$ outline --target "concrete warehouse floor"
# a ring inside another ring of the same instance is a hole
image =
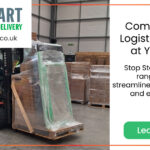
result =
[[[85,127],[84,131],[74,135],[61,139],[57,141],[52,141],[31,135],[9,129],[6,129],[0,130],[0,144],[6,144],[4,145],[11,144],[23,144],[28,145],[26,144],[33,145],[40,145],[61,144],[74,144],[78,145],[83,144],[90,144],[94,145],[99,144],[105,145],[109,144],[109,108],[105,108],[105,109],[98,107],[88,107],[87,105],[73,104],[73,111],[75,119],[80,122],[84,123]],[[107,150],[110,148],[106,147],[17,147],[13,146],[11,147],[0,147],[0,150],[10,150],[8,149],[15,150],[86,150]]]

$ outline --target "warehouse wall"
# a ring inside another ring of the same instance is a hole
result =
[[[58,6],[57,9],[57,23],[56,32],[57,42],[63,46],[65,54],[75,54],[75,52],[80,51],[92,51],[96,52],[103,51],[109,51],[109,7],[107,6]],[[82,1],[76,0],[57,0],[58,3],[79,3],[84,4],[84,3],[88,4],[92,3],[93,4],[105,4],[109,3],[109,0],[80,0]]]
[[[50,35],[51,19],[51,6],[32,6],[32,32],[34,32],[38,34],[38,39],[41,41],[46,42],[50,42]],[[52,2],[49,0],[32,0],[32,3],[35,4],[47,4]]]

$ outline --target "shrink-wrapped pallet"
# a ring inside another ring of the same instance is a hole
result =
[[[30,50],[26,50],[25,57],[25,61],[21,65],[21,73],[19,74],[13,75],[12,79],[13,99],[13,120],[12,127],[15,129],[21,130],[35,134],[50,139],[57,139],[77,132],[78,131],[83,129],[83,124],[80,123],[74,120],[73,116],[72,111],[71,101],[67,74],[66,67],[63,54],[60,50],[59,46],[57,50],[57,45],[51,45],[43,43],[37,43],[38,46],[34,45],[34,48]]]
[[[109,90],[110,84],[109,86],[110,77],[109,70],[109,66],[96,65],[92,65],[90,71],[91,72],[90,79],[90,85],[89,100],[89,104],[94,105],[94,104],[99,105],[109,105]]]
[[[84,104],[88,102],[89,84],[90,67],[90,63],[86,62],[74,62],[70,63],[66,63],[67,65],[68,75],[70,87],[71,96],[71,100],[74,102],[78,102],[82,104]]]

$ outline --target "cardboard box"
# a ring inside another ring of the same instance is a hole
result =
[[[105,65],[110,65],[110,56],[106,57],[106,60]]]
[[[90,71],[91,71],[90,80],[90,87],[89,100],[90,104],[96,104],[105,105],[109,105],[109,91],[110,87],[109,83],[110,81],[109,66],[93,65],[92,64]]]
[[[32,40],[36,41],[37,39],[37,34],[33,32],[32,33]]]
[[[89,82],[90,70],[90,63],[88,62],[68,62],[70,63],[66,63],[68,74],[69,83],[71,96],[72,101],[74,101],[79,102],[83,104],[86,103],[89,97],[88,95],[89,91],[89,85],[88,87]]]
[[[76,61],[79,62],[89,62],[89,63],[94,65],[95,64],[97,63],[96,57],[94,56],[89,56],[91,55],[85,56],[84,55],[82,56],[78,55],[80,56],[76,55]]]
[[[109,65],[109,52],[77,52],[76,55],[76,61],[90,62],[92,66],[93,65]]]
[[[86,97],[84,96],[86,96],[85,89],[86,80],[84,79],[71,79],[71,90],[70,88],[71,92],[71,97],[72,101],[86,102],[84,101],[86,101]]]
[[[90,103],[95,104],[105,104],[106,94],[105,96],[105,91],[104,90],[94,89],[90,89],[90,95],[89,99]]]
[[[96,60],[97,58],[97,63],[95,64],[100,65],[105,65],[106,59],[108,57],[104,56],[97,56]]]

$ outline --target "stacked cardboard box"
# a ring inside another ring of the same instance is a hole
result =
[[[90,79],[90,85],[89,100],[89,104],[96,104],[105,105],[109,105],[109,83],[110,77],[109,70],[109,66],[96,65],[92,65],[90,71],[91,72]]]
[[[76,77],[74,78],[72,78],[71,81],[71,88],[70,86],[71,97],[72,101],[75,101],[79,102],[84,103],[86,102],[86,98],[85,94],[86,90],[85,92],[86,82],[86,80],[84,78]]]
[[[90,62],[92,66],[93,65],[109,65],[109,52],[80,52],[76,53],[76,61],[78,61],[83,62],[81,61],[86,62]]]
[[[106,56],[105,65],[110,65],[110,56],[108,56],[107,58]]]
[[[79,103],[85,104],[87,102],[88,98],[88,86],[89,82],[90,68],[90,63],[86,62],[73,62],[71,63],[66,63],[67,66],[68,76],[70,88],[71,97],[72,101],[81,102]]]
[[[32,33],[32,40],[36,41],[37,39],[37,34],[33,32]]]
[[[66,65],[68,77],[69,85],[70,88],[71,86],[71,65],[72,63],[71,62],[67,62]]]
[[[20,98],[21,102],[30,121],[34,128],[39,129],[44,129],[45,131],[45,126],[44,122],[42,105],[40,89],[39,81],[38,83],[39,77],[37,67],[37,61],[30,60],[30,61],[23,62],[21,65],[21,73],[19,74],[13,75],[12,78],[15,82],[15,86],[18,94]],[[20,128],[26,130],[27,128],[26,124],[25,123],[23,119],[22,121],[22,116],[14,99],[13,100],[13,109],[15,113],[13,118],[13,125],[12,123],[13,128]]]

